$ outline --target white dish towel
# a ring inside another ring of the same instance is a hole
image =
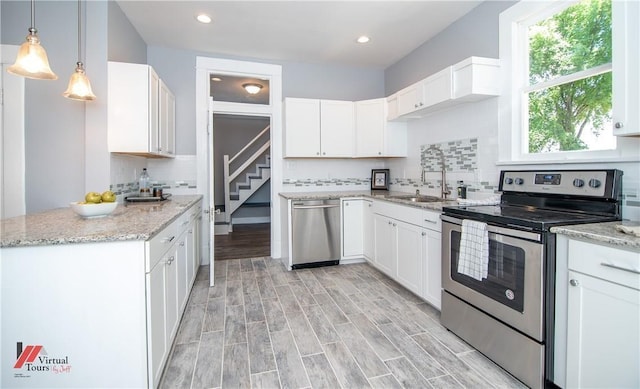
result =
[[[488,272],[489,252],[489,245],[487,223],[463,219],[462,224],[460,246],[460,250],[457,269],[458,273],[466,275],[480,281],[487,277]]]

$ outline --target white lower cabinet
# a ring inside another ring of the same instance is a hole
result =
[[[396,236],[396,248],[395,253],[397,257],[397,278],[400,283],[417,295],[422,295],[423,274],[424,270],[424,237],[426,233],[421,227],[399,221],[394,224]]]
[[[390,218],[379,214],[374,214],[374,265],[389,276],[395,279],[397,276],[397,255],[396,228],[397,222]]]
[[[639,253],[575,240],[568,240],[568,275],[566,349],[566,388],[640,388],[640,276]]]
[[[342,258],[345,259],[363,256],[363,199],[346,199],[342,201]]]
[[[371,262],[374,258],[374,238],[373,201],[369,200],[363,200],[362,220],[363,238],[363,255],[365,259]]]
[[[438,212],[404,206],[382,201],[373,201],[372,219],[373,223],[373,242],[364,239],[364,251],[373,248],[372,259],[368,260],[383,272],[438,309],[441,305],[441,234],[439,216]]]

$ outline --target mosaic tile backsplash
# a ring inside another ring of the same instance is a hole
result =
[[[421,166],[427,171],[438,171],[442,170],[442,165],[441,160],[444,158],[445,167],[447,172],[464,171],[474,172],[477,168],[477,152],[478,138],[472,138],[433,144],[424,145],[420,146]]]

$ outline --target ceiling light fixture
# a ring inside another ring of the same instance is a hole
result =
[[[370,40],[371,39],[367,36],[363,36],[365,35],[358,37],[356,41],[358,43],[368,43]]]
[[[78,60],[75,71],[71,76],[67,89],[63,94],[64,97],[75,100],[84,101],[93,101],[97,97],[93,94],[89,80],[85,73],[84,66],[82,60],[81,41],[82,43],[82,23],[81,0],[78,0]]]
[[[262,85],[255,83],[247,83],[242,85],[242,87],[250,94],[256,94],[260,92],[260,91],[263,87]]]
[[[206,24],[211,23],[212,19],[209,15],[205,14],[198,14],[197,16],[196,14],[196,19],[201,23]]]
[[[211,81],[218,82],[222,81],[222,79],[218,77],[213,77],[212,76]]]
[[[31,0],[31,27],[28,29],[29,33],[26,38],[26,42],[20,46],[15,63],[7,69],[8,73],[33,79],[52,80],[56,80],[58,77],[50,68],[46,52],[40,43],[35,26],[35,0]]]

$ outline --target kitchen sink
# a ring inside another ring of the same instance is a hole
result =
[[[446,201],[438,197],[433,196],[411,195],[396,195],[392,196],[388,196],[388,198],[408,201],[415,202],[439,202]]]

